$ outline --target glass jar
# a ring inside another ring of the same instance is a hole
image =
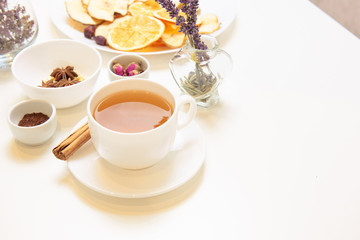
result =
[[[182,92],[186,93],[195,98],[198,106],[207,108],[216,104],[219,99],[218,87],[228,73],[232,72],[232,65],[233,65],[231,57],[228,53],[218,48],[218,43],[215,37],[207,35],[202,35],[201,39],[207,46],[207,50],[198,50],[193,47],[188,40],[184,46],[170,61],[170,69],[173,77]]]
[[[28,0],[0,0],[0,70],[8,69],[11,65],[12,61],[16,54],[29,45],[34,41],[37,35],[38,31],[38,24],[34,13]]]

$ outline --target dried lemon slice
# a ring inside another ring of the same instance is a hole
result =
[[[158,40],[164,32],[165,27],[164,23],[157,19],[153,17],[142,15],[136,15],[134,16],[128,16],[120,18],[114,21],[113,26],[110,31],[107,37],[108,42],[109,46],[115,49],[123,51],[129,51],[138,49],[143,48]]]
[[[162,9],[162,7],[154,0],[149,0],[145,2],[136,2],[130,5],[128,10],[132,16],[136,15],[140,15],[139,14],[150,16],[153,16],[155,11]]]

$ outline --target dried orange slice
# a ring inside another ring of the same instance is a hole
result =
[[[129,11],[131,15],[142,15],[153,16],[153,13],[158,10],[162,9],[162,7],[154,0],[149,0],[145,2],[136,2],[130,5],[128,11]]]
[[[157,19],[156,18],[144,15],[136,15],[134,16],[128,16],[120,18],[114,21],[113,25],[107,37],[108,42],[109,46],[115,49],[123,51],[130,51],[139,49],[145,47],[158,40],[162,35],[164,33],[165,27],[164,23]]]
[[[161,20],[169,22],[174,23],[176,22],[176,18],[171,18],[168,12],[163,8],[162,8],[158,10],[157,10],[153,13],[154,17],[155,17]],[[184,12],[180,11],[179,10],[179,15],[184,17],[185,18],[186,18],[186,14]],[[182,6],[179,4],[177,4],[177,7],[179,8]],[[198,8],[197,15],[199,15],[200,11]],[[200,22],[198,17],[197,24],[201,23]]]
[[[160,9],[158,10],[153,13],[154,17],[155,17],[161,20],[169,22],[174,23],[176,22],[176,18],[171,18],[168,12],[164,9]],[[186,15],[181,11],[179,11],[179,15],[182,16],[186,17]]]

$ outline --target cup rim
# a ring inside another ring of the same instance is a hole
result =
[[[158,131],[168,125],[171,120],[172,122],[175,116],[178,111],[177,99],[171,91],[161,84],[151,80],[147,79],[135,78],[137,79],[119,79],[118,81],[114,81],[107,84],[103,86],[94,92],[93,92],[88,101],[86,109],[87,111],[88,118],[91,118],[92,122],[93,122],[99,127],[104,130],[108,132],[122,135],[133,136],[139,135],[150,134],[153,132]],[[138,132],[129,133],[112,130],[104,126],[97,122],[93,115],[91,111],[90,106],[96,94],[103,90],[105,88],[111,85],[119,84],[123,82],[127,82],[129,81],[134,82],[132,81],[147,82],[156,85],[162,88],[166,91],[172,96],[174,103],[175,106],[173,106],[173,112],[170,117],[166,122],[159,126],[155,128],[144,131]]]

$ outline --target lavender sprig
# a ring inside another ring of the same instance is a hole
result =
[[[201,41],[201,37],[199,33],[199,29],[196,23],[197,21],[197,15],[196,13],[199,6],[198,0],[180,0],[181,6],[180,10],[178,9],[172,0],[154,0],[157,2],[168,12],[171,18],[175,18],[176,24],[180,26],[180,32],[183,32],[187,36],[189,40],[191,45],[196,49],[203,50],[207,49],[207,47],[203,41]],[[183,12],[186,17],[179,15],[180,11]]]
[[[202,41],[199,33],[199,29],[196,23],[197,21],[197,11],[199,7],[199,0],[179,0],[181,5],[180,9],[171,0],[154,0],[157,2],[168,12],[171,18],[175,18],[176,25],[180,26],[180,32],[182,32],[186,35],[191,46],[198,50],[206,50],[207,48],[206,44]],[[195,69],[188,74],[188,76],[181,80],[181,86],[183,90],[195,98],[199,98],[210,94],[217,82],[217,78],[212,72],[207,61],[210,58],[206,52],[202,51],[195,51],[192,57],[195,63]],[[183,13],[185,14],[180,14],[180,10]],[[206,97],[205,101],[210,97]]]

